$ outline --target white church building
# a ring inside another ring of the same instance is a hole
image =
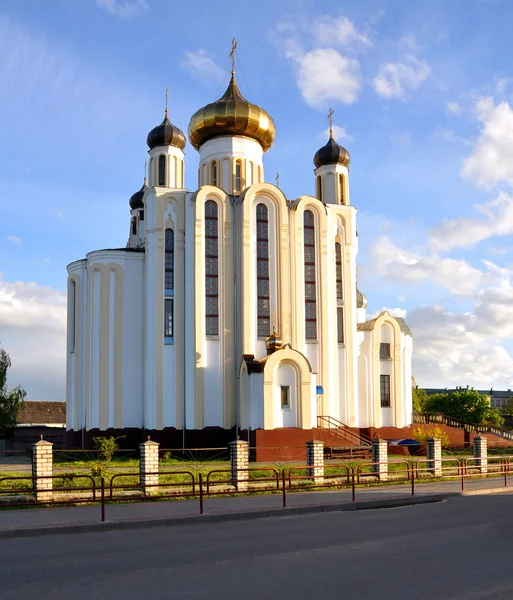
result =
[[[184,187],[186,137],[169,119],[167,107],[164,120],[148,134],[149,157],[147,181],[130,199],[129,239],[126,247],[93,251],[68,266],[67,427],[73,444],[85,434],[131,432],[164,442],[167,447],[214,445],[262,431],[274,431],[275,443],[290,429],[304,432],[305,439],[312,438],[312,431],[328,421],[360,429],[401,428],[412,424],[411,372],[412,336],[404,321],[385,312],[369,321],[366,316],[367,299],[357,288],[356,267],[358,244],[355,207],[351,204],[348,151],[331,138],[314,156],[315,195],[289,199],[279,187],[265,181],[263,155],[272,147],[276,130],[271,115],[240,95],[234,72],[222,98],[198,110],[190,119],[188,133],[191,146],[198,151],[198,188],[192,192]]]

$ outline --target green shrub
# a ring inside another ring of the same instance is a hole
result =
[[[432,438],[437,438],[441,440],[441,444],[442,448],[447,448],[450,444],[450,438],[448,434],[441,428],[437,426],[429,428],[425,426],[417,426],[412,431],[412,438],[418,442],[425,447],[427,439]]]
[[[123,438],[126,436],[112,437],[114,436],[106,437],[99,436],[93,438],[94,447],[99,450],[100,450],[99,454],[105,461],[110,462],[115,452],[119,449],[118,440]]]
[[[106,478],[108,474],[108,468],[106,463],[102,461],[94,461],[91,465],[91,474],[95,479]]]

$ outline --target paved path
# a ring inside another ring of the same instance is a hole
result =
[[[98,524],[101,520],[101,510],[99,505],[72,507],[54,507],[27,509],[0,509],[0,533],[8,531],[90,525]],[[199,516],[199,500],[175,500],[170,501],[137,502],[122,504],[106,504],[106,522],[113,523],[161,519],[164,520]],[[208,498],[204,502],[204,515],[230,515],[260,511],[275,511],[282,508],[282,498],[281,494]],[[322,505],[344,504],[350,506],[352,503],[350,490],[299,493],[287,493],[287,508],[299,508],[318,507]],[[355,491],[357,501],[367,501],[400,499],[411,500],[411,485],[391,485],[359,488]],[[422,484],[416,483],[415,497],[426,497],[434,494],[461,493],[461,482],[446,482]],[[464,487],[467,492],[481,492],[504,486],[503,479],[498,477],[481,479],[467,480]]]
[[[513,571],[511,567],[511,544],[513,529],[511,518],[512,493],[456,499],[442,503],[387,510],[330,513],[250,521],[184,525],[180,527],[116,531],[37,538],[0,540],[1,581],[0,598],[7,600],[54,600],[58,598],[78,600],[139,600],[143,598],[163,600],[310,600],[369,600],[511,600],[513,596]]]

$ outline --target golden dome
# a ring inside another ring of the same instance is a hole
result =
[[[282,348],[283,346],[283,342],[279,335],[276,332],[274,326],[273,328],[272,334],[267,337],[265,341],[265,345],[268,352],[269,353],[273,352]]]
[[[274,122],[270,115],[263,109],[247,101],[240,92],[236,83],[234,70],[226,91],[220,99],[198,110],[191,118],[189,125],[189,140],[195,149],[199,149],[202,144],[208,140],[220,136],[244,136],[254,139],[261,145],[264,152],[270,149],[274,141],[276,132]]]

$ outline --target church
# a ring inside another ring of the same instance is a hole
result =
[[[273,119],[264,109],[246,100],[239,90],[233,65],[231,79],[223,96],[193,113],[187,130],[190,144],[197,152],[198,188],[190,192],[184,185],[186,135],[168,118],[167,100],[164,121],[147,134],[149,161],[144,186],[130,198],[129,238],[126,247],[96,250],[68,265],[67,420],[68,442],[77,445],[96,434],[125,435],[138,442],[147,434],[167,447],[214,447],[240,437],[255,443],[281,444],[311,438],[324,426],[360,429],[403,428],[412,423],[411,371],[412,335],[404,320],[384,312],[367,321],[367,299],[356,284],[357,245],[356,209],[351,202],[348,151],[333,139],[330,110],[330,138],[313,156],[315,196],[305,195],[290,200],[278,186],[265,181],[263,155],[272,148],[276,133]]]

